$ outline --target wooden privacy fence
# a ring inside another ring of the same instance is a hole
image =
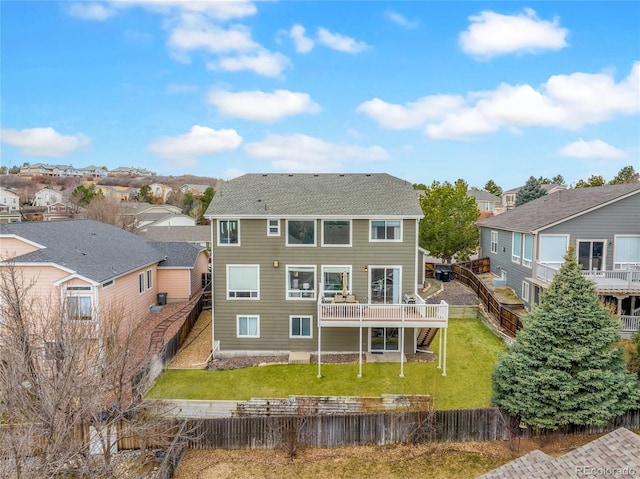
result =
[[[522,328],[522,323],[519,315],[501,304],[496,297],[486,285],[478,278],[473,270],[466,267],[467,263],[453,265],[453,270],[456,278],[475,292],[486,309],[488,313],[492,315],[498,321],[501,328],[508,336],[515,337],[517,331]],[[485,268],[484,261],[489,261],[488,257],[481,260],[476,260],[476,262],[482,262],[470,266],[480,272]]]
[[[201,420],[194,430],[194,439],[189,440],[189,447],[193,449],[224,448],[234,449],[251,448],[276,448],[281,446],[282,437],[295,432],[299,447],[341,447],[418,442],[456,442],[510,440],[517,436],[525,438],[533,432],[530,428],[522,429],[518,427],[519,421],[498,408],[450,410],[428,412],[424,411],[326,416],[297,416],[241,417],[210,419]],[[633,430],[640,429],[640,410],[632,410],[602,426],[573,426],[565,429],[567,433],[578,434],[602,433],[624,427]]]

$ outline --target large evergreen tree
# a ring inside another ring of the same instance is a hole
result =
[[[565,257],[565,262],[544,295],[543,303],[524,318],[524,327],[518,333],[510,350],[499,358],[493,373],[493,402],[532,426],[554,430],[565,425],[601,425],[631,409],[639,406],[640,392],[638,380],[627,371],[621,349],[612,345],[620,339],[617,324],[610,318],[608,310],[599,302],[594,284],[583,277],[571,249]]]
[[[501,196],[503,192],[502,188],[495,183],[491,178],[490,180],[488,180],[483,189],[488,192],[494,195],[499,197]]]
[[[516,197],[516,201],[515,205],[516,207],[536,199],[547,194],[543,187],[542,189],[540,180],[536,179],[535,177],[531,176],[527,181],[523,187],[517,192]]]
[[[467,260],[471,254],[475,253],[479,242],[479,233],[476,223],[479,216],[479,212],[474,198],[467,195],[468,184],[459,178],[453,185],[448,182],[441,184],[436,181],[426,188],[421,198],[421,205],[425,216],[420,223],[420,245],[429,251],[431,255],[448,262],[455,256],[458,260]]]

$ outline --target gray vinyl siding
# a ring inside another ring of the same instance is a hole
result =
[[[612,270],[614,261],[615,235],[628,234],[640,234],[640,195],[634,195],[612,204],[543,230],[539,234],[570,234],[570,243],[575,246],[577,240],[605,240],[605,269]]]
[[[286,246],[286,220],[281,218],[280,236],[267,236],[267,219],[240,219],[240,246],[217,246],[217,223],[215,219],[213,245],[214,297],[214,334],[223,350],[313,351],[317,349],[317,312],[318,284],[315,285],[316,300],[286,300],[286,265],[316,265],[316,284],[320,281],[322,265],[352,265],[352,291],[360,301],[368,296],[368,275],[364,266],[373,265],[402,266],[402,293],[416,291],[416,233],[417,221],[413,219],[403,220],[402,242],[369,242],[369,219],[356,219],[352,221],[352,247],[333,247],[321,246],[321,220],[316,221],[316,247]],[[260,300],[227,300],[226,295],[227,264],[260,264]],[[357,328],[322,328],[322,351],[358,351],[359,332]],[[260,315],[260,338],[236,338],[236,316],[238,315]],[[290,315],[313,316],[312,338],[289,338]],[[406,330],[406,351],[413,351],[413,330]],[[368,350],[368,329],[363,334],[363,349]],[[278,269],[273,266],[274,259],[280,263]]]
[[[486,227],[481,227],[481,251],[483,256],[490,258],[490,262],[491,272],[500,278],[502,271],[506,271],[507,277],[507,286],[513,289],[520,298],[522,291],[522,282],[527,278],[532,276],[533,269],[512,261],[513,245],[513,232],[504,230]],[[498,249],[497,253],[491,253],[491,231],[498,231]],[[533,286],[531,286],[530,294],[533,294]],[[535,263],[535,251],[533,260]]]

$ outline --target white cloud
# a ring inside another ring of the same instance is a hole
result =
[[[70,16],[87,20],[104,21],[116,14],[115,10],[108,8],[101,4],[97,3],[92,3],[84,2],[82,3],[73,3],[68,7],[67,12]]]
[[[290,59],[278,52],[271,52],[265,49],[261,49],[257,51],[232,57],[227,57],[207,63],[207,68],[211,70],[236,71],[242,71],[247,70],[263,76],[272,77],[277,77],[281,75],[282,71],[290,65]]]
[[[314,47],[314,43],[312,39],[305,36],[306,29],[301,25],[297,24],[292,27],[288,33],[293,40],[295,44],[296,50],[299,53],[307,53],[311,51]]]
[[[439,139],[460,139],[505,129],[515,131],[530,127],[545,127],[576,130],[586,125],[600,123],[619,115],[633,115],[640,112],[640,62],[636,62],[627,78],[618,82],[608,73],[589,74],[583,73],[551,76],[548,81],[537,88],[526,84],[518,85],[500,84],[495,90],[468,92],[465,97],[449,95],[431,95],[403,104],[391,104],[377,98],[360,104],[356,109],[366,114],[384,128],[395,129],[425,128],[425,132],[429,137]]]
[[[62,135],[50,127],[17,130],[13,129],[4,129],[0,130],[0,139],[3,143],[17,147],[23,155],[32,156],[63,157],[89,145],[91,140],[84,135],[79,133],[74,135]]]
[[[354,38],[349,37],[339,34],[330,32],[330,31],[324,28],[318,28],[317,37],[318,42],[330,48],[335,50],[353,54],[360,53],[370,47],[364,42],[355,40]]]
[[[515,15],[505,15],[489,11],[483,11],[478,15],[469,17],[471,24],[459,37],[459,43],[463,51],[468,54],[484,58],[488,58],[498,55],[519,52],[535,52],[543,50],[558,50],[567,46],[566,38],[569,30],[559,27],[558,19],[554,17],[553,21],[541,20],[533,9],[527,8],[522,13]]]
[[[239,18],[254,15],[257,11],[255,4],[251,1],[239,0],[228,1],[194,0],[113,0],[112,5],[120,8],[141,7],[160,14],[168,14],[175,11],[182,12],[190,12],[202,14],[210,18],[222,21],[234,18]]]
[[[237,177],[244,175],[246,172],[237,168],[230,168],[226,170],[222,174],[221,178],[226,180],[230,180]]]
[[[236,150],[243,140],[234,129],[230,129],[216,130],[198,125],[194,125],[188,133],[174,137],[163,137],[156,140],[147,147],[148,150],[164,158],[185,161],[193,160],[195,157],[219,154],[219,153]]]
[[[415,29],[420,24],[416,21],[410,21],[404,16],[396,12],[392,11],[385,12],[385,16],[387,19],[400,26],[407,29]]]
[[[442,117],[448,113],[461,109],[464,105],[464,98],[452,95],[433,95],[420,98],[413,102],[409,102],[402,105],[388,103],[378,98],[363,102],[357,107],[357,111],[364,113],[376,121],[382,126],[389,129],[408,129],[417,128],[424,124],[428,119],[437,119]]]
[[[272,93],[267,93],[260,91],[232,92],[220,90],[211,90],[207,98],[208,102],[216,106],[221,115],[249,120],[270,122],[279,120],[285,117],[306,113],[316,113],[320,111],[320,107],[317,103],[313,102],[308,94],[283,90],[277,90]]]
[[[212,23],[202,15],[194,14],[184,14],[176,26],[171,30],[167,42],[172,55],[177,61],[189,62],[189,52],[200,49],[217,54],[238,51],[247,51],[256,49],[261,46],[252,40],[250,31],[242,25],[234,25],[226,29]]]
[[[340,144],[328,143],[316,138],[301,134],[289,135],[291,136],[270,135],[265,140],[244,145],[248,155],[256,159],[271,161],[274,169],[282,171],[299,172],[327,172],[342,171],[346,163],[379,161],[388,159],[388,153],[380,146],[366,147]]]
[[[624,158],[628,156],[625,152],[603,141],[598,139],[590,141],[585,141],[581,139],[566,145],[558,151],[564,156],[583,159],[617,159]]]

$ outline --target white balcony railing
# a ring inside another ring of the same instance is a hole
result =
[[[588,270],[582,271],[583,276],[594,282],[598,290],[640,291],[640,270],[626,270],[619,269],[606,271],[596,270]],[[561,263],[547,263],[543,264],[538,262],[536,264],[535,277],[545,283],[550,283],[559,269]]]
[[[425,304],[421,297],[416,297],[416,304],[352,303],[325,303],[321,301],[318,304],[318,319],[321,326],[333,326],[396,327],[446,327],[448,323],[448,304],[443,301],[438,304]]]
[[[621,334],[624,336],[630,336],[634,333],[640,331],[640,316],[625,315],[620,317],[621,325]]]

